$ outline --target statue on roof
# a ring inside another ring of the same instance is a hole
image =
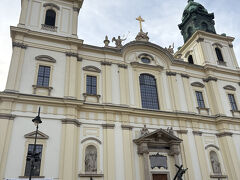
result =
[[[125,38],[121,39],[121,36],[118,36],[117,40],[115,37],[112,38],[112,42],[116,41],[115,42],[116,48],[121,48],[122,46],[122,42],[126,40],[128,38]]]

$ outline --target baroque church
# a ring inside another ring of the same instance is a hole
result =
[[[13,52],[5,91],[0,92],[0,180],[28,180],[30,175],[34,180],[185,180],[240,180],[240,71],[233,49],[234,38],[223,34],[217,34],[215,29],[214,14],[208,12],[206,8],[193,0],[188,0],[186,7],[183,11],[182,22],[178,25],[184,40],[184,45],[174,53],[172,47],[164,48],[156,44],[151,43],[147,33],[141,27],[134,40],[123,45],[121,37],[113,38],[116,46],[111,46],[107,36],[102,47],[85,44],[77,37],[78,17],[84,0],[22,0],[19,25],[10,27]],[[32,120],[37,114],[39,107],[42,122],[37,132]],[[141,25],[143,18],[137,18]],[[29,156],[35,156],[34,162]],[[35,134],[37,142],[34,146]]]

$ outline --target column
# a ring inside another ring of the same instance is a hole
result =
[[[12,43],[13,47],[13,50],[11,62],[9,70],[7,82],[6,86],[6,90],[10,91],[14,91],[15,92],[19,90],[19,87],[22,70],[22,66],[24,61],[25,51],[27,47],[27,46],[22,43],[14,42]]]
[[[181,74],[181,75],[183,82],[185,95],[188,109],[189,112],[194,112],[193,102],[192,93],[190,90],[192,89],[190,87],[189,76],[185,74]]]
[[[111,70],[111,63],[109,62],[102,62],[101,64],[103,67],[103,77],[102,75],[103,81],[103,102],[106,103],[112,103],[112,81],[111,76],[112,78],[111,73],[112,73]]]
[[[27,13],[28,1],[30,0],[22,0],[21,3],[21,12],[19,21],[19,25],[25,25],[26,21]]]
[[[73,9],[73,13],[72,28],[72,35],[77,36],[78,21],[78,14],[79,16],[80,7],[76,4],[75,3]]]
[[[0,179],[3,179],[4,177],[7,160],[7,159],[11,138],[13,123],[14,118],[16,117],[10,114],[0,114]]]
[[[124,161],[124,165],[125,179],[131,180],[135,180],[135,175],[134,158],[133,148],[132,133],[132,126],[126,125],[122,125],[123,135],[123,145]]]
[[[167,110],[166,98],[167,97],[163,95],[165,94],[164,91],[163,87],[164,89],[162,77],[162,73],[161,71],[157,77],[156,76],[157,81],[157,85],[158,95],[160,106],[160,110]]]
[[[118,65],[119,69],[119,73],[120,87],[120,103],[125,105],[129,105],[129,89],[128,72],[127,67],[128,66],[120,64],[122,65]]]
[[[79,142],[79,131],[80,123],[75,119],[66,119],[62,120],[62,127],[61,148],[60,159],[59,172],[59,176],[60,180],[76,180],[78,177],[78,172],[79,168],[78,167],[78,162]]]
[[[113,124],[104,124],[103,127],[103,135],[104,140],[103,144],[104,152],[104,179],[109,180],[114,180],[115,178],[115,146],[114,129],[115,125]]]
[[[221,99],[218,88],[217,82],[217,78],[211,77],[209,76],[208,78],[204,79],[204,82],[206,82],[207,88],[208,97],[210,100],[212,113],[215,115],[218,114],[223,114],[225,113],[223,107],[221,100]]]
[[[66,64],[65,81],[65,97],[74,99],[76,98],[77,80],[77,62],[79,58],[77,53],[67,52],[66,55]]]
[[[227,171],[228,179],[240,179],[240,173],[239,169],[240,165],[239,158],[238,160],[236,149],[232,137],[232,133],[228,132],[224,132],[222,133],[218,133],[217,136],[219,141],[220,147],[221,152],[223,157],[225,167]]]
[[[183,166],[184,168],[188,168],[188,171],[187,169],[185,176],[184,174],[184,179],[187,180],[193,180],[195,179],[192,161],[190,150],[190,146],[189,145],[187,133],[189,131],[185,130],[178,130],[179,138],[181,138],[183,141],[180,146],[181,148],[181,153],[183,162]]]
[[[198,157],[200,165],[201,175],[202,175],[202,179],[209,179],[210,175],[208,168],[208,166],[205,154],[205,150],[203,141],[202,136],[202,132],[198,131],[193,131],[194,138],[196,146]]]
[[[81,100],[79,99],[81,99],[81,94],[84,92],[81,92],[81,87],[85,85],[83,84],[86,82],[82,82],[82,60],[81,58],[78,58],[77,65],[77,78],[76,76],[77,80],[77,95],[76,93],[77,99]]]
[[[176,111],[180,110],[180,106],[178,96],[178,90],[176,77],[176,73],[174,72],[167,72],[166,74],[168,77],[168,81],[170,93],[173,107],[173,110]]]

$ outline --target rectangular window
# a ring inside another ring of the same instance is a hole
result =
[[[86,93],[89,94],[96,95],[97,93],[97,77],[95,76],[91,76],[87,75],[87,77],[86,82],[87,80],[86,85]]]
[[[38,75],[37,82],[37,86],[47,87],[49,86],[50,72],[50,67],[48,66],[39,66]]]
[[[35,144],[29,144],[28,147],[27,157],[25,169],[25,172],[24,176],[30,176],[31,162],[32,160],[33,162],[34,167],[32,171],[32,176],[40,176],[40,169],[41,165],[42,151],[43,145],[37,144],[36,146],[35,155],[33,155],[34,145]]]
[[[237,111],[238,110],[236,102],[233,94],[228,94],[229,102],[230,100],[231,107],[233,111]]]
[[[196,96],[199,109],[200,108],[205,108],[205,105],[202,92],[198,91],[196,91]]]

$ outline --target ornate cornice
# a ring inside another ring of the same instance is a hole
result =
[[[80,127],[81,123],[76,119],[65,118],[67,119],[62,119],[62,124],[73,124],[79,127]]]
[[[22,43],[16,42],[12,42],[12,46],[14,47],[18,47],[24,49],[28,48],[26,47],[28,46]]]
[[[167,71],[166,74],[168,76],[176,76],[178,74],[175,72]]]
[[[111,66],[113,64],[111,62],[103,61],[102,60],[101,65],[106,65]]]
[[[223,132],[221,133],[217,133],[216,136],[219,137],[232,136],[234,134],[230,132]]]
[[[47,7],[54,8],[58,10],[60,10],[60,7],[57,5],[53,3],[45,3],[44,2],[43,7]]]
[[[110,124],[106,123],[108,124],[102,124],[102,127],[105,129],[114,129],[115,125],[116,124]]]
[[[204,38],[200,37],[196,40],[199,44],[199,42],[203,42],[204,40]]]
[[[193,135],[195,135],[202,136],[203,132],[199,131],[192,131]]]
[[[122,129],[132,130],[133,126],[129,125],[121,125]]]
[[[219,80],[218,79],[214,77],[210,76],[207,78],[203,79],[204,82],[215,81]]]
[[[80,8],[78,7],[73,7],[73,11],[78,12],[79,14]]]
[[[187,74],[182,74],[181,72],[180,76],[181,74],[181,77],[189,79],[191,77]]]

